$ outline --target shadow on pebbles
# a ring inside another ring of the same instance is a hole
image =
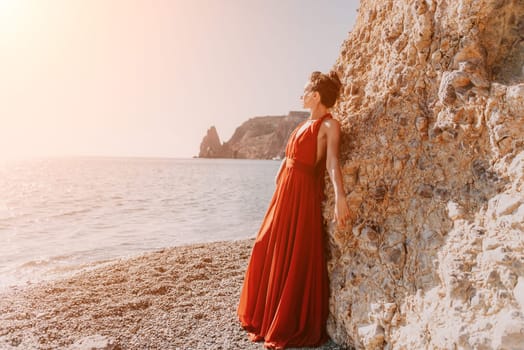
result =
[[[263,344],[250,342],[237,320],[236,309],[242,282],[253,242],[251,238],[247,240],[191,245],[164,249],[131,258],[117,260],[105,266],[80,272],[71,277],[8,290],[0,295],[0,348],[8,350],[19,349],[66,349],[70,350],[115,349],[263,349]],[[341,349],[331,341],[317,349]]]

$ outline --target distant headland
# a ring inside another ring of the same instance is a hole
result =
[[[309,112],[291,111],[287,115],[277,116],[259,116],[251,118],[238,127],[228,142],[221,143],[218,133],[215,126],[211,126],[208,130],[201,143],[200,148],[199,158],[225,158],[248,159],[278,159],[284,157],[286,144],[290,134],[298,124],[309,116]]]

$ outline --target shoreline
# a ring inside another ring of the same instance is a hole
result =
[[[192,246],[205,245],[254,240],[254,236],[250,237],[245,237],[221,240],[215,240],[191,242],[184,242],[170,246],[151,248],[132,253],[125,253],[119,256],[110,256],[88,261],[71,262],[65,265],[54,264],[44,268],[40,271],[26,272],[26,278],[19,282],[8,284],[2,284],[0,281],[0,296],[12,290],[22,290],[30,287],[53,282],[53,281],[64,280],[86,272],[101,268],[117,263],[140,258],[140,257],[152,254],[159,251],[170,250]],[[29,264],[40,264],[39,260],[31,260],[28,262],[24,262],[22,266]],[[44,260],[53,260],[64,255],[58,255],[44,258]],[[39,278],[33,278],[38,274]],[[72,255],[77,254],[75,251]]]
[[[245,331],[241,328],[236,316],[236,309],[241,286],[254,238],[240,240],[190,244],[161,249],[131,257],[121,258],[90,269],[82,270],[68,277],[27,285],[10,287],[0,292],[0,348],[8,350],[19,349],[257,349],[263,349],[263,344],[250,342]],[[336,344],[329,342],[318,349],[340,349]]]

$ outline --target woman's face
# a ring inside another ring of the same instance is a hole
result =
[[[309,82],[305,85],[303,95],[300,97],[303,102],[303,108],[312,108],[314,105],[316,94],[318,94],[318,92],[314,91],[312,91],[312,84],[313,83]]]

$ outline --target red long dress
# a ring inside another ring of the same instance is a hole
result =
[[[332,116],[328,113],[316,120],[304,131],[297,135],[302,123],[292,132],[286,147],[286,163],[253,246],[242,289],[237,313],[242,327],[248,331],[250,339],[254,341],[265,341],[265,347],[274,348],[318,346],[328,340],[325,326],[328,315],[329,287],[325,258],[324,237],[321,208],[323,196],[325,165],[325,157],[316,165],[318,131],[323,120]]]

